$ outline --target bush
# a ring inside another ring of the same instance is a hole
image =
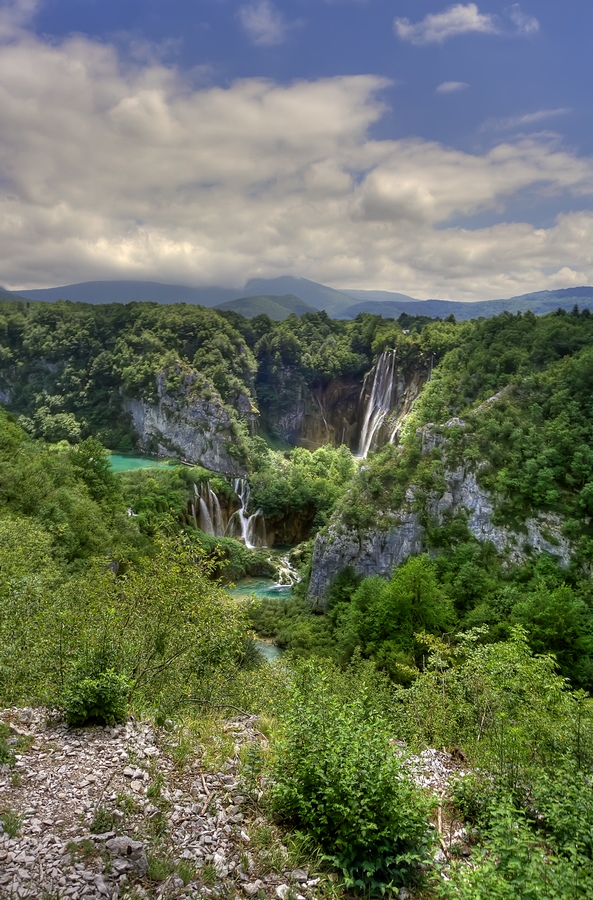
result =
[[[127,678],[113,670],[109,670],[94,676],[82,677],[72,682],[64,692],[63,703],[66,719],[69,725],[80,726],[91,724],[111,725],[125,720],[127,709],[127,699],[130,688],[130,684]]]
[[[408,882],[414,870],[425,857],[429,844],[427,824],[428,804],[416,790],[390,746],[386,724],[376,705],[372,679],[366,680],[362,667],[358,678],[343,676],[331,667],[305,663],[297,667],[290,689],[290,698],[284,718],[282,733],[274,749],[272,768],[273,784],[271,795],[273,810],[281,819],[311,835],[327,854],[327,859],[343,872],[347,885],[373,891]]]

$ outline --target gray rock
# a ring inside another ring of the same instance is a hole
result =
[[[187,367],[175,366],[172,371],[166,370],[159,372],[156,377],[157,398],[154,402],[143,399],[124,398],[123,403],[124,410],[131,414],[134,426],[140,437],[140,446],[148,446],[158,441],[160,453],[166,456],[178,456],[224,474],[246,475],[245,467],[228,450],[241,444],[241,435],[229,409],[224,405],[216,389],[198,372]],[[174,394],[168,390],[167,381],[171,374],[181,383]]]
[[[148,863],[146,853],[142,843],[127,837],[116,837],[106,842],[105,846],[108,852],[115,858],[114,867],[123,872],[122,866],[117,866],[119,862],[124,861],[128,864],[128,868],[134,869],[142,876],[148,872]]]
[[[361,576],[377,575],[388,576],[409,557],[427,550],[426,536],[417,511],[417,488],[413,484],[408,487],[403,504],[398,509],[377,511],[381,526],[360,530],[347,526],[338,518],[334,518],[327,529],[317,535],[314,546],[308,595],[313,607],[323,610],[328,589],[334,577],[349,566]],[[453,515],[465,515],[469,531],[480,541],[490,541],[511,564],[524,564],[532,553],[550,553],[563,568],[571,562],[571,544],[562,534],[563,519],[552,514],[539,513],[525,520],[525,534],[494,524],[494,499],[478,483],[476,472],[464,466],[444,469],[444,490],[430,494],[423,501],[426,515],[440,526]],[[447,427],[465,428],[463,420],[456,418],[439,427],[429,424],[418,430],[423,452],[447,447]]]

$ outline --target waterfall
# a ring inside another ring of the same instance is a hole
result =
[[[222,512],[218,497],[208,481],[199,483],[201,485],[194,484],[194,501],[190,503],[190,508],[196,527],[213,536],[220,537],[224,536],[226,527],[225,517]]]
[[[199,498],[198,508],[199,512],[197,516],[199,528],[210,535],[215,536],[215,531],[211,517],[207,506],[203,498]]]
[[[225,525],[220,504],[218,497],[211,487],[209,482],[206,483],[208,493],[208,497],[210,502],[209,507],[212,510],[211,517],[214,529],[214,534],[217,536],[223,536],[225,531]]]
[[[374,438],[381,427],[393,404],[393,396],[396,367],[396,350],[384,351],[379,357],[375,367],[364,380],[362,396],[366,395],[367,379],[372,378],[372,387],[370,397],[366,403],[359,447],[359,455],[365,459],[373,445]]]
[[[300,581],[300,577],[296,569],[291,564],[287,555],[280,557],[278,564],[278,573],[279,579],[277,583],[277,587],[292,587]]]
[[[238,477],[234,480],[234,490],[241,504],[239,509],[231,516],[226,533],[235,531],[238,523],[240,530],[240,538],[245,544],[248,549],[255,549],[259,547],[265,547],[266,542],[265,522],[261,508],[257,510],[249,516],[248,509],[251,494],[249,484],[246,478]]]

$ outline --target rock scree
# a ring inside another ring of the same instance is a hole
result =
[[[0,720],[11,729],[8,741],[16,750],[12,762],[0,766],[0,898],[15,898],[100,898],[255,897],[284,898],[290,891],[291,897],[313,900],[319,880],[303,869],[267,874],[254,857],[250,832],[265,824],[244,797],[239,769],[239,753],[242,743],[262,741],[255,717],[244,716],[228,721],[224,727],[236,750],[218,771],[208,771],[197,757],[179,770],[167,744],[167,731],[130,719],[125,725],[76,729],[47,717],[47,711],[36,709],[1,709]],[[107,831],[95,833],[104,821],[109,826]]]

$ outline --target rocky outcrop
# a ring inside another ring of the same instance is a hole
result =
[[[419,523],[417,515],[411,511],[402,515],[398,524],[386,530],[371,529],[362,533],[354,528],[349,528],[339,523],[332,524],[325,533],[319,533],[315,541],[308,593],[309,599],[316,608],[323,609],[327,592],[334,577],[340,572],[349,567],[362,576],[379,575],[388,576],[394,568],[404,562],[410,556],[423,551],[424,530]]]
[[[123,410],[130,414],[139,437],[139,449],[156,451],[165,456],[176,456],[193,463],[198,463],[211,470],[229,475],[245,475],[242,435],[230,410],[223,402],[213,386],[199,373],[193,370],[174,373],[176,387],[173,391],[167,384],[169,373],[166,369],[156,375],[156,400],[123,398]]]
[[[524,564],[533,553],[549,553],[563,567],[569,566],[572,546],[562,533],[563,519],[551,513],[539,513],[527,519],[521,532],[494,523],[494,500],[478,483],[476,472],[467,466],[462,465],[455,468],[444,468],[444,489],[424,494],[413,484],[407,490],[405,500],[400,509],[377,511],[377,527],[363,530],[347,526],[339,520],[332,522],[326,531],[318,535],[315,542],[308,594],[310,603],[323,610],[330,583],[338,573],[349,567],[362,576],[377,575],[387,576],[410,556],[422,552],[432,552],[423,522],[441,526],[454,517],[461,516],[465,519],[468,529],[477,540],[492,543],[509,564]],[[428,424],[418,433],[423,453],[445,447],[447,428],[463,427],[465,423],[459,419],[452,419],[441,428]]]

